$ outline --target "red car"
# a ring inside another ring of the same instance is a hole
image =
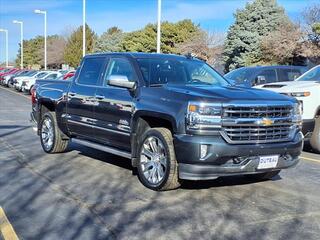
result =
[[[18,71],[19,71],[19,69],[13,68],[9,69],[7,69],[2,72],[0,72],[0,76],[2,76],[14,73]]]
[[[71,70],[73,71],[70,71],[64,75],[63,80],[66,80],[74,76],[76,71],[75,70]]]

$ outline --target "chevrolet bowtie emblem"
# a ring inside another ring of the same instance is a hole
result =
[[[263,119],[258,121],[258,124],[264,126],[270,126],[275,122],[272,120],[267,118],[263,118]]]

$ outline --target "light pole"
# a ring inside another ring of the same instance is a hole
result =
[[[13,23],[16,24],[20,24],[20,28],[21,34],[20,33],[21,37],[20,39],[21,51],[21,59],[20,68],[23,69],[23,23],[22,21],[14,20]]]
[[[86,52],[86,26],[85,27],[86,23],[86,0],[83,0],[83,30],[82,28],[83,34],[83,57],[85,56]]]
[[[45,11],[40,10],[36,9],[38,10],[34,10],[34,13],[39,14],[43,14],[44,16],[44,69],[47,70],[47,12]]]
[[[160,53],[161,51],[161,0],[158,0],[158,14],[157,29],[157,53]]]
[[[8,69],[8,30],[6,29],[0,29],[0,32],[4,32],[5,33],[6,45],[5,43],[6,47],[6,66]]]

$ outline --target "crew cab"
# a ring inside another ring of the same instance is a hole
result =
[[[128,53],[109,53],[85,56],[72,81],[38,81],[32,91],[32,110],[31,117],[34,122],[44,151],[48,153],[64,152],[70,141],[131,159],[132,166],[136,168],[140,181],[147,187],[154,190],[167,190],[179,187],[182,179],[193,180],[214,179],[221,176],[243,175],[255,179],[270,179],[282,170],[297,165],[302,148],[302,142],[300,106],[296,99],[269,91],[233,86],[206,63],[190,56],[183,56],[163,54]]]
[[[302,130],[306,140],[310,141],[311,146],[315,151],[320,152],[320,65],[313,68],[294,81],[290,82],[282,82],[269,84],[265,84],[257,87],[259,88],[271,90],[288,96],[295,97],[301,104],[303,108],[303,112],[302,116],[303,120],[303,125]]]

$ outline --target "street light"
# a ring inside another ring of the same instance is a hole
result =
[[[4,32],[6,36],[5,37],[6,45],[5,43],[6,47],[6,66],[8,69],[8,30],[6,29],[0,29],[0,32]]]
[[[20,28],[21,34],[20,33],[21,37],[20,39],[21,51],[21,59],[20,68],[23,69],[23,23],[22,21],[14,20],[13,23],[16,24],[20,24]]]
[[[158,15],[157,30],[157,53],[160,53],[161,51],[161,0],[158,0]]]
[[[36,9],[38,10],[34,10],[34,13],[39,14],[43,14],[44,16],[44,69],[47,70],[47,12],[45,11],[40,10]]]
[[[83,57],[85,56],[86,52],[86,28],[85,23],[86,25],[86,0],[83,0],[83,30],[82,28],[83,34]]]

